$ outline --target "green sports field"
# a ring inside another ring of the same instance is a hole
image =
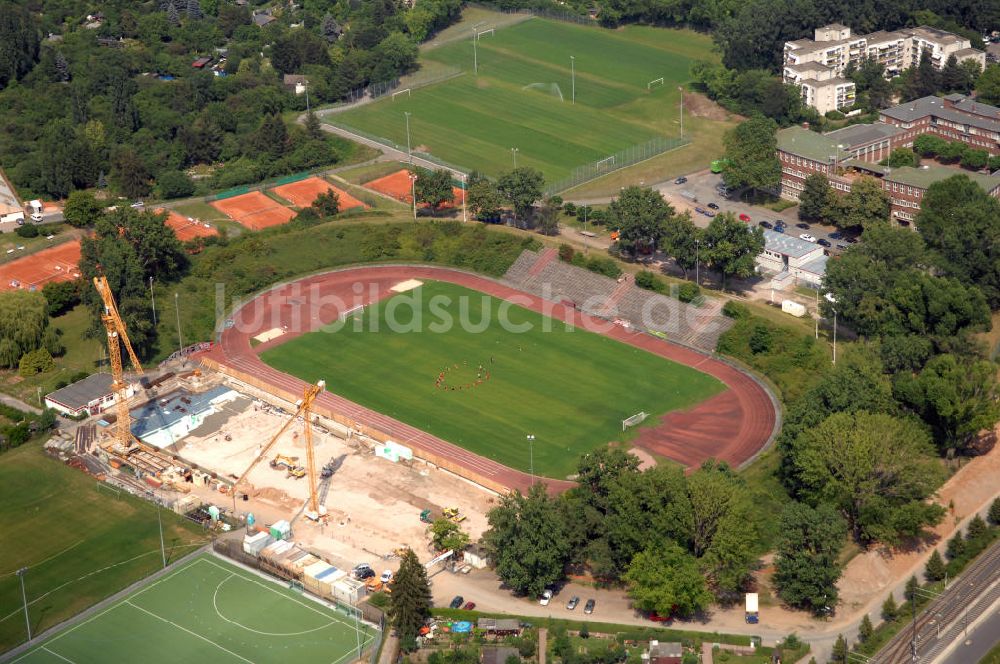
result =
[[[696,59],[712,59],[710,38],[687,31],[636,27],[611,30],[541,19],[531,19],[478,38],[478,75],[473,71],[473,37],[421,52],[423,60],[462,70],[463,74],[448,81],[384,99],[344,113],[327,116],[324,120],[383,137],[406,148],[405,113],[410,113],[411,146],[457,165],[494,175],[513,166],[512,148],[517,147],[517,165],[538,167],[550,182],[568,175],[572,169],[657,137],[678,137],[679,85],[690,80],[690,67]],[[574,104],[571,57],[575,58],[576,99]],[[663,78],[650,91],[648,83]]]
[[[486,457],[526,472],[530,469],[526,434],[536,435],[533,447],[535,473],[561,479],[574,472],[579,455],[621,438],[621,420],[641,411],[654,415],[695,405],[725,388],[719,381],[705,374],[597,334],[566,326],[536,313],[451,283],[427,282],[421,287],[369,307],[336,330],[311,332],[261,353],[262,360],[280,370],[310,382],[325,378],[329,390]],[[418,331],[394,331],[391,321],[419,321]],[[479,329],[458,323],[465,319]],[[502,319],[518,327],[501,326]]]
[[[265,663],[337,664],[354,659],[374,639],[374,629],[341,612],[209,555],[202,555],[77,625],[56,634],[14,661],[29,664],[136,662],[151,664],[182,662]]]

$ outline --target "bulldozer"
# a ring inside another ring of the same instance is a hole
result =
[[[271,468],[276,469],[284,468],[289,469],[296,467],[296,462],[299,457],[291,457],[279,454],[272,459],[269,464]]]
[[[429,524],[433,523],[432,510],[430,509],[424,509],[420,514],[420,521]]]

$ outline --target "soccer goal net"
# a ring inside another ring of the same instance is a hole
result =
[[[664,85],[664,78],[660,77],[651,81],[647,84],[647,90],[651,90],[655,87],[658,87]]]
[[[640,412],[623,420],[622,421],[622,430],[623,432],[629,427],[637,425],[644,421],[648,416],[648,414],[644,412]]]
[[[400,90],[392,93],[391,97],[393,102],[397,96],[405,94],[408,99],[411,95],[411,88],[405,88],[407,89]]]

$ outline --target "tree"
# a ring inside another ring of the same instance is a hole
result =
[[[254,149],[272,159],[276,159],[287,153],[289,146],[289,138],[287,128],[284,121],[279,114],[275,113],[265,117],[251,139]]]
[[[985,150],[965,147],[960,158],[961,166],[968,169],[978,171],[986,168],[989,160],[989,153]]]
[[[54,58],[54,67],[56,72],[57,80],[61,82],[68,82],[70,79],[70,74],[68,61],[61,51],[56,51]]]
[[[924,575],[925,579],[929,582],[935,582],[944,579],[946,572],[946,566],[938,550],[934,549],[925,566]]]
[[[39,30],[32,15],[27,7],[11,3],[5,3],[4,11],[0,13],[0,65],[0,89],[7,87],[11,81],[19,80],[28,73],[39,60],[40,42]]]
[[[112,175],[121,194],[130,199],[142,198],[151,192],[151,176],[144,162],[132,148],[128,147],[119,151],[114,160]]]
[[[966,549],[966,544],[960,531],[947,542],[946,555],[949,560],[953,560],[963,555]]]
[[[443,169],[433,171],[418,169],[415,185],[416,198],[419,203],[426,203],[434,210],[439,209],[444,203],[452,201],[454,196],[450,171]]]
[[[408,650],[415,648],[415,640],[420,630],[431,616],[432,595],[427,577],[426,570],[412,550],[407,549],[401,559],[400,565],[392,583],[392,592],[389,596],[388,616],[393,627],[397,630],[402,645]]]
[[[778,544],[774,579],[781,598],[791,606],[819,612],[836,603],[837,595],[836,583],[840,576],[841,569],[837,559],[847,530],[846,523],[830,505],[821,505],[814,509],[802,503],[792,502],[785,507],[779,519],[781,538]]]
[[[955,175],[945,180],[933,183],[923,197],[916,221],[918,231],[934,254],[936,266],[946,275],[953,276],[968,284],[974,284],[982,290],[992,308],[1000,307],[1000,265],[993,255],[993,248],[1000,239],[1000,203],[966,175]]]
[[[990,361],[964,358],[951,354],[942,354],[931,358],[919,374],[901,374],[896,381],[896,392],[900,400],[916,412],[931,428],[940,449],[945,450],[951,448],[964,451],[980,431],[993,428],[1000,418],[1000,407],[997,402],[998,393],[995,366]]]
[[[618,246],[633,258],[639,251],[650,251],[659,246],[664,235],[666,222],[675,215],[674,210],[657,190],[646,187],[633,186],[622,189],[620,195],[612,200],[608,209],[612,225],[619,231]]]
[[[542,173],[533,168],[524,167],[503,173],[499,177],[497,183],[497,190],[502,198],[513,206],[516,217],[524,218],[531,210],[535,202],[541,198],[544,179]]]
[[[193,195],[195,190],[195,186],[191,178],[181,171],[171,171],[162,172],[157,178],[157,183],[161,196],[166,199],[183,198]]]
[[[537,596],[548,586],[561,578],[569,553],[569,547],[555,502],[549,497],[543,484],[539,483],[532,486],[526,497],[518,491],[502,497],[498,506],[490,510],[487,516],[489,527],[482,539],[494,562],[497,575],[504,583],[518,593]]]
[[[917,577],[914,575],[907,580],[904,590],[904,597],[907,602],[913,603],[917,595],[917,591],[920,586]]]
[[[327,41],[335,41],[339,38],[342,31],[340,25],[333,16],[328,13],[323,16],[320,26],[320,32]]]
[[[922,157],[934,157],[942,151],[947,143],[943,138],[930,134],[923,134],[916,137],[913,142],[913,150]]]
[[[913,167],[918,167],[920,164],[920,158],[912,148],[897,148],[892,151],[889,156],[886,163],[892,168],[897,168],[906,166]]]
[[[474,218],[484,221],[490,221],[499,219],[501,208],[503,204],[503,200],[495,185],[488,180],[482,179],[468,186],[467,193],[467,206]]]
[[[898,607],[894,597],[891,593],[882,604],[881,615],[882,619],[886,622],[894,622],[898,616]]]
[[[319,194],[313,202],[312,206],[320,216],[335,216],[340,210],[340,202],[338,193],[331,188],[326,191]]]
[[[70,193],[63,210],[64,219],[71,225],[78,228],[88,227],[94,225],[103,212],[102,206],[90,192],[80,190]]]
[[[43,286],[42,294],[46,302],[46,312],[49,317],[56,317],[62,315],[70,310],[80,302],[80,285],[78,281],[62,281],[60,282],[48,282]]]
[[[127,71],[116,71],[109,85],[111,93],[111,109],[113,124],[122,134],[128,134],[136,130],[139,126],[139,113],[134,101],[135,96],[138,90],[136,84]]]
[[[831,654],[831,662],[834,664],[848,664],[849,646],[843,634],[839,634],[833,646]]]
[[[24,377],[29,377],[41,373],[45,373],[51,371],[55,368],[55,364],[51,354],[46,348],[39,348],[28,352],[20,358],[18,369],[19,376]]]
[[[170,24],[175,27],[180,25],[180,15],[178,10],[174,2],[170,2],[167,4],[166,11],[167,19]]]
[[[774,120],[758,116],[749,119],[727,132],[724,137],[727,163],[723,171],[723,177],[728,187],[735,188],[750,187],[754,189],[763,189],[776,186],[780,182],[781,168],[777,156],[777,142],[776,137],[777,125]]]
[[[203,18],[203,14],[200,2],[199,0],[187,0],[185,10],[185,12],[189,18],[195,19],[199,19]]]
[[[994,526],[1000,525],[1000,498],[996,498],[991,504],[988,513],[988,521]]]
[[[993,105],[1000,104],[1000,65],[996,64],[990,64],[985,69],[976,83],[976,98],[983,103]]]
[[[307,134],[311,139],[316,140],[323,138],[324,134],[319,118],[311,109],[306,115],[304,126]]]
[[[800,433],[788,451],[790,464],[801,493],[810,503],[835,505],[846,517],[857,540],[864,544],[878,540],[896,542],[899,536],[896,519],[904,515],[909,519],[913,505],[924,508],[923,525],[934,525],[943,515],[938,507],[924,502],[943,481],[943,473],[935,458],[929,437],[920,425],[888,414],[852,413],[834,413],[816,427]]]
[[[694,559],[675,543],[669,542],[648,548],[635,556],[623,578],[628,585],[628,592],[637,608],[665,616],[675,613],[682,617],[688,617],[704,609],[712,600],[711,594],[707,591],[704,580]]]
[[[689,213],[673,215],[664,222],[662,236],[660,240],[660,248],[664,253],[673,258],[676,264],[683,270],[686,278],[689,270],[694,269],[701,258],[700,247],[703,242],[702,231],[695,226]]]
[[[863,617],[859,627],[859,631],[858,638],[861,643],[866,643],[872,636],[874,632],[874,628],[871,620],[867,612]]]
[[[548,236],[554,236],[559,234],[559,212],[560,206],[553,203],[552,200],[547,198],[540,207],[537,212],[539,232]]]
[[[409,73],[416,69],[418,50],[417,45],[401,32],[392,32],[381,41],[371,52],[372,61],[375,65],[372,70],[372,81],[388,81],[401,75]]]
[[[430,527],[432,538],[432,543],[438,551],[454,550],[457,554],[462,551],[469,545],[470,541],[469,535],[463,531],[459,525],[445,518],[439,518],[434,521]]]
[[[0,367],[10,368],[17,366],[22,356],[43,346],[48,320],[46,312],[46,302],[40,293],[34,293],[23,290],[0,292]]]
[[[744,278],[752,276],[756,269],[755,257],[764,250],[764,241],[763,232],[760,228],[740,222],[732,213],[722,213],[713,218],[704,234],[703,252],[705,256],[704,260],[723,275],[723,288],[725,288],[726,278],[734,276]]]
[[[975,542],[981,539],[988,532],[988,528],[984,520],[977,513],[969,522],[966,532],[966,542]]]
[[[941,88],[940,74],[934,67],[930,51],[926,49],[921,52],[917,65],[907,70],[904,76],[904,100],[911,100],[933,95]]]
[[[880,180],[870,177],[862,177],[857,179],[852,183],[851,192],[844,196],[836,196],[831,199],[828,213],[834,223],[843,228],[862,228],[866,230],[874,225],[883,224],[889,221],[890,205],[889,195],[883,190]]]
[[[759,558],[760,534],[753,509],[745,500],[731,500],[728,510],[718,521],[714,535],[706,550],[701,562],[707,578],[721,600],[732,598],[745,589],[751,580]]]
[[[805,179],[803,191],[799,197],[799,205],[798,214],[801,219],[809,221],[818,221],[822,219],[833,193],[826,175],[819,173],[812,173]]]

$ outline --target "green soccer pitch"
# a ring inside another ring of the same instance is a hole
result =
[[[534,434],[533,463],[536,474],[561,479],[574,472],[580,455],[622,437],[621,420],[643,410],[652,424],[664,412],[690,407],[723,390],[724,385],[713,377],[609,338],[566,325],[495,298],[452,284],[427,281],[423,286],[372,305],[337,329],[306,334],[263,352],[260,357],[271,366],[310,382],[325,378],[328,389],[351,400],[510,467],[528,471],[530,462],[526,434]],[[409,322],[416,314],[421,321],[419,331],[393,332],[390,321]],[[503,311],[511,324],[531,327],[530,331],[514,332],[499,323]],[[475,331],[457,323],[464,319],[483,329]],[[439,325],[448,316],[455,325]]]
[[[478,76],[474,71],[472,37],[424,51],[422,58],[464,71],[458,78],[388,97],[343,113],[326,116],[324,121],[383,137],[405,147],[406,143],[406,113],[410,113],[411,146],[464,168],[476,169],[492,176],[513,166],[512,148],[517,148],[517,165],[541,169],[549,183],[566,176],[577,166],[593,162],[656,137],[679,137],[679,86],[690,80],[690,68],[695,60],[714,60],[710,38],[687,31],[632,26],[615,31],[535,18],[481,36],[477,42]],[[572,71],[575,66],[575,104]]]
[[[349,616],[209,555],[202,555],[99,613],[52,636],[11,663],[34,664],[137,662],[152,664],[183,662],[245,663],[262,664],[268,663],[335,664],[353,660],[373,640],[375,630]]]

